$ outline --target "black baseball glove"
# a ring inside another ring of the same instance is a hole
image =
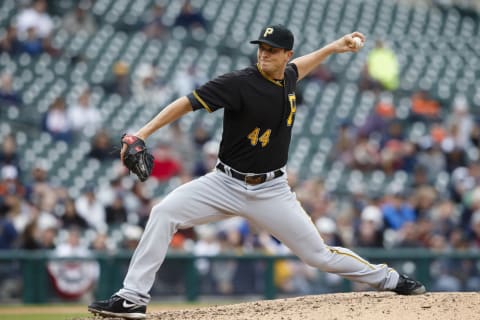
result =
[[[154,159],[153,155],[148,152],[144,141],[140,138],[136,136],[127,134],[123,134],[121,138],[122,148],[124,144],[128,146],[127,147],[124,154],[123,161],[124,165],[139,178],[142,182],[148,179],[152,171],[153,167]]]

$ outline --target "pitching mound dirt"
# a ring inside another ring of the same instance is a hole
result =
[[[234,320],[319,320],[341,320],[345,319],[368,320],[424,319],[447,320],[458,319],[467,320],[480,319],[480,293],[475,292],[463,293],[430,293],[418,296],[400,296],[392,293],[382,292],[362,292],[358,293],[330,294],[286,299],[253,302],[229,305],[215,306],[191,309],[155,312],[149,313],[148,319],[175,320]]]

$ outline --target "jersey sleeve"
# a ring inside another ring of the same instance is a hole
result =
[[[297,64],[292,63],[288,63],[290,64],[287,64],[286,70],[285,72],[296,81],[298,80],[298,69],[296,65]]]
[[[240,108],[240,91],[239,77],[234,74],[236,73],[230,73],[218,77],[206,83],[195,90],[187,96],[191,103],[193,110],[205,109],[210,113],[222,108],[236,110]]]

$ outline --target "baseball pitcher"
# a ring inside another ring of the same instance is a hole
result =
[[[358,51],[366,39],[360,31],[348,34],[313,52],[292,60],[294,39],[292,32],[282,25],[270,25],[261,30],[259,38],[250,42],[258,45],[256,65],[220,76],[206,83],[187,96],[181,97],[164,108],[159,114],[133,135],[123,135],[121,157],[125,165],[143,181],[150,175],[152,159],[145,148],[145,140],[156,131],[191,111],[203,110],[209,112],[224,108],[223,133],[216,170],[177,188],[153,208],[142,238],[135,251],[121,289],[108,300],[93,302],[88,308],[90,312],[106,317],[119,317],[127,319],[143,319],[150,299],[149,292],[153,284],[156,274],[163,262],[172,236],[179,229],[221,220],[234,216],[241,216],[265,229],[290,248],[292,252],[306,263],[323,271],[337,274],[348,279],[368,284],[379,290],[387,290],[406,295],[421,294],[426,291],[422,284],[403,275],[383,264],[372,264],[348,249],[340,247],[330,247],[325,244],[307,213],[303,210],[287,183],[286,168],[288,153],[296,111],[296,84],[332,54]]]

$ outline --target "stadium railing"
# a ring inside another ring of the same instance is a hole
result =
[[[23,303],[30,303],[64,302],[51,288],[51,275],[47,270],[47,264],[51,262],[67,262],[71,264],[80,262],[97,261],[100,268],[100,274],[94,292],[96,298],[106,298],[120,288],[132,251],[121,251],[114,254],[97,253],[89,257],[57,257],[48,251],[31,251],[13,250],[11,251],[0,251],[0,264],[2,272],[0,283],[7,277],[11,280],[16,277],[20,279],[21,296],[19,297]],[[299,261],[294,255],[267,255],[258,253],[240,254],[223,254],[215,256],[198,256],[188,253],[169,253],[159,274],[163,278],[158,278],[152,290],[152,299],[156,300],[160,296],[178,297],[184,296],[185,301],[195,301],[204,295],[201,282],[202,276],[199,272],[198,263],[201,259],[209,263],[226,262],[249,265],[257,271],[256,283],[245,281],[251,286],[252,292],[237,292],[237,297],[242,295],[255,294],[266,299],[273,299],[284,293],[277,286],[277,262],[290,260]],[[424,283],[427,287],[433,289],[436,275],[434,263],[449,261],[449,265],[460,266],[467,261],[476,265],[480,259],[480,251],[462,251],[442,253],[416,248],[404,248],[392,250],[369,248],[362,248],[355,251],[373,263],[386,263],[402,273],[410,274]],[[345,292],[355,290],[353,283],[343,279],[333,291],[319,289],[306,293]],[[176,291],[162,292],[157,286],[168,286],[173,280],[180,289]],[[0,298],[0,303],[7,303]]]

